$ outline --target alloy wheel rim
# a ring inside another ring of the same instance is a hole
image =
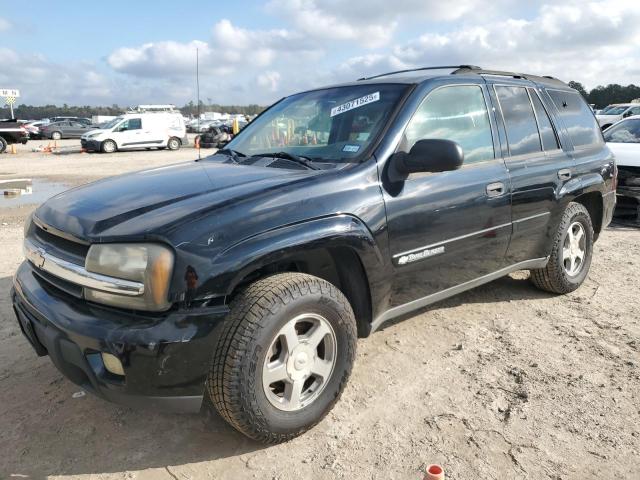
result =
[[[262,374],[263,388],[269,402],[280,411],[298,411],[308,406],[319,397],[331,378],[336,362],[337,353],[335,333],[331,325],[323,316],[313,313],[304,313],[290,320],[279,330],[267,351]]]
[[[562,255],[563,265],[566,272],[569,276],[574,276],[578,274],[583,267],[586,255],[586,237],[584,228],[581,223],[576,221],[571,224],[568,230],[563,243]]]

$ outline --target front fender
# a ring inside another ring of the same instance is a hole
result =
[[[262,267],[279,261],[294,254],[307,252],[314,249],[325,248],[348,247],[357,253],[365,269],[365,272],[382,271],[384,266],[384,258],[369,229],[358,217],[345,214],[339,214],[307,221],[277,228],[243,240],[226,249],[214,258],[206,279],[198,290],[208,297],[217,297],[229,295],[246,276]]]

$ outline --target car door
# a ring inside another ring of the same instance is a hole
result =
[[[383,182],[389,239],[394,275],[390,298],[390,307],[395,308],[453,287],[461,285],[505,267],[505,254],[511,234],[510,189],[509,175],[503,160],[496,155],[497,141],[495,127],[485,83],[481,78],[478,83],[445,85],[437,87],[428,93],[409,121],[398,148],[402,152],[408,152],[416,141],[422,139],[444,139],[456,141],[462,148],[465,158],[461,169],[449,172],[412,174],[400,183]]]
[[[552,242],[553,227],[558,211],[558,193],[573,175],[575,164],[568,152],[562,149],[557,130],[550,119],[549,110],[542,102],[543,91],[531,82],[517,82],[511,83],[501,79],[488,80],[491,85],[490,91],[496,100],[498,121],[503,135],[503,154],[510,173],[512,185],[512,211],[513,235],[506,257],[510,264],[547,256]]]
[[[122,123],[117,127],[118,135],[116,142],[117,142],[119,147],[129,148],[143,146],[147,141],[144,137],[142,130],[142,122],[141,118],[129,118]]]
[[[77,121],[72,121],[68,130],[68,135],[69,137],[78,138],[84,134],[87,130],[85,125]]]

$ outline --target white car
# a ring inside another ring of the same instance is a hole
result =
[[[153,148],[176,150],[187,143],[186,130],[182,115],[177,112],[165,112],[160,111],[145,113],[128,113],[118,117],[103,125],[98,129],[82,135],[81,140],[82,147],[87,150],[111,153],[117,150],[144,148],[148,149]]]
[[[600,126],[603,130],[623,119],[635,115],[640,115],[640,103],[628,103],[626,104],[618,104],[609,106],[596,115],[597,120]]]
[[[610,149],[615,155],[618,168],[618,175],[617,198],[616,216],[621,220],[640,223],[640,115],[629,117],[615,124],[603,132],[605,140]]]

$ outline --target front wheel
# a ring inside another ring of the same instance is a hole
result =
[[[349,376],[355,358],[356,342],[356,322],[349,302],[335,286],[319,278],[304,274],[284,273],[264,278],[250,285],[233,300],[214,353],[207,383],[208,391],[214,405],[223,418],[242,433],[253,439],[267,443],[278,443],[298,436],[317,424],[331,409],[341,394]]]
[[[8,143],[4,138],[0,137],[0,153],[2,153],[6,150]]]
[[[170,138],[167,145],[169,149],[170,150],[174,151],[179,149],[181,144],[179,139],[173,137],[171,138]]]
[[[112,153],[116,151],[117,147],[116,143],[112,140],[106,140],[101,144],[101,149],[103,153]]]
[[[531,279],[536,287],[549,292],[563,294],[574,291],[584,282],[590,267],[592,256],[594,233],[591,218],[588,211],[582,204],[571,202],[566,208],[555,236],[551,254],[546,268],[531,270]]]

